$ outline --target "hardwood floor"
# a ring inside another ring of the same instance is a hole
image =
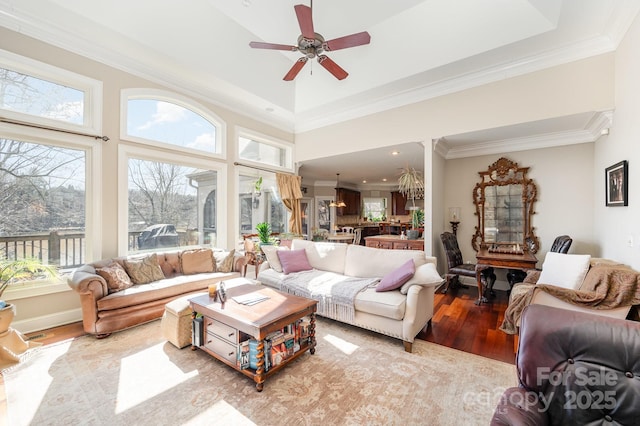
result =
[[[515,363],[515,352],[517,341],[515,336],[506,334],[499,330],[508,302],[508,295],[506,291],[495,290],[496,296],[488,303],[477,307],[474,303],[477,299],[477,288],[462,286],[444,294],[437,292],[435,296],[434,315],[431,326],[426,331],[422,331],[417,337],[424,340],[471,353],[513,364]]]
[[[477,307],[474,303],[477,298],[477,288],[463,286],[444,294],[437,292],[435,298],[434,315],[431,326],[421,332],[417,337],[424,340],[471,353],[513,364],[515,360],[515,346],[517,342],[512,335],[507,335],[498,329],[501,323],[508,300],[506,291],[496,291],[496,297],[489,303]],[[41,342],[45,345],[80,336],[84,334],[81,321],[62,326],[27,334],[28,339]],[[6,397],[3,380],[0,376],[0,424],[8,424]]]

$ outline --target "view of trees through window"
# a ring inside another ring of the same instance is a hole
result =
[[[38,258],[47,263],[63,266],[74,266],[82,264],[84,258],[85,242],[85,181],[86,155],[83,150],[79,150],[0,138],[0,204],[3,210],[0,216],[0,257],[12,259],[30,257]]]
[[[41,79],[15,71],[0,67],[0,107],[11,111],[82,125],[84,120],[84,92],[76,89]]]
[[[216,244],[215,202],[216,172],[201,170],[176,164],[138,159],[130,159],[128,167],[129,225],[129,251],[203,244]],[[199,205],[204,207],[199,209]]]

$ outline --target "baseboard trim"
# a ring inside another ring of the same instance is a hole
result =
[[[82,321],[82,311],[79,307],[75,309],[59,312],[53,314],[30,318],[24,320],[12,322],[11,326],[22,333],[29,333],[42,330],[67,324],[75,322]]]

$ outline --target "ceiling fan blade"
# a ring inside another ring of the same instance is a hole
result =
[[[309,59],[305,56],[298,59],[296,62],[282,80],[286,81],[292,81],[297,75],[304,66],[308,60]]]
[[[315,35],[312,17],[312,10],[310,7],[300,4],[302,5],[295,5],[294,7],[297,17],[301,31],[303,37],[311,40],[315,40]]]
[[[368,32],[365,31],[338,38],[331,40],[325,42],[325,50],[333,51],[341,49],[353,47],[362,45],[369,44],[371,38]]]
[[[250,47],[254,48],[263,49],[281,50],[292,51],[298,51],[298,46],[269,43],[259,42],[254,41],[249,43]]]
[[[318,58],[319,63],[339,80],[342,80],[348,76],[348,73],[338,65],[335,62],[325,55],[319,55]]]

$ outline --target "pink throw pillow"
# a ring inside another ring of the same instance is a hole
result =
[[[415,272],[415,264],[412,258],[398,268],[384,276],[376,287],[376,292],[381,292],[394,290],[399,288],[413,276]]]
[[[303,248],[298,250],[284,250],[276,252],[282,266],[282,269],[285,274],[302,271],[311,270],[313,269],[309,263],[306,252]]]

